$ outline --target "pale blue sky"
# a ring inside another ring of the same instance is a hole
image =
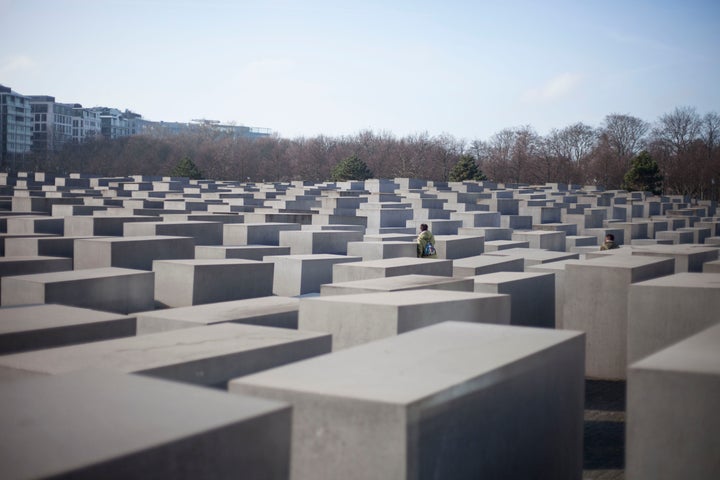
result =
[[[652,122],[677,106],[695,106],[699,112],[720,111],[720,1],[714,0],[433,1],[271,1],[255,2],[220,0],[0,0],[0,83],[26,95],[54,95],[58,101],[127,108],[151,120],[182,121],[199,118],[270,128],[285,137],[353,134],[363,130],[388,131],[399,136],[427,131],[432,135],[447,133],[466,139],[485,139],[503,128],[531,124],[540,134],[581,121],[597,127],[607,113],[628,113]]]

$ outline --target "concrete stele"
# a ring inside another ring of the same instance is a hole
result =
[[[0,356],[0,377],[54,375],[91,368],[100,368],[125,373],[138,373],[164,379],[209,386],[224,386],[229,379],[330,352],[331,337],[326,334],[286,329],[237,324],[222,324],[213,326],[190,328],[152,334],[8,355]]]
[[[510,324],[510,298],[506,295],[420,289],[414,290],[316,297],[301,299],[298,320],[298,327],[303,330],[326,332],[333,335],[333,350],[339,350],[386,337],[393,336],[448,320],[502,324]]]
[[[236,478],[239,471],[248,478],[286,480],[289,471],[291,411],[288,405],[280,402],[247,397],[232,398],[223,392],[133,375],[92,370],[51,377],[36,378],[4,384],[0,392],[0,402],[3,406],[0,416],[0,476],[6,480],[69,477],[80,479],[167,478],[190,480],[201,478]]]
[[[627,478],[642,480],[666,480],[682,478],[704,480],[716,480],[720,471],[720,456],[718,452],[717,432],[720,428],[720,417],[717,413],[720,396],[720,325],[716,325],[631,365],[628,370],[627,395],[627,433],[626,470]]]
[[[455,322],[447,322],[230,382],[229,391],[286,401],[293,405],[291,477],[297,480],[325,478],[361,479],[450,478],[531,478],[578,479],[582,471],[583,401],[583,334],[576,332]]]

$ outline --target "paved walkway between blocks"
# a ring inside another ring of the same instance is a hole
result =
[[[610,381],[586,380],[585,389],[584,455],[583,480],[625,480],[625,444],[626,382],[622,381]]]

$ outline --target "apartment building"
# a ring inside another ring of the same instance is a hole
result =
[[[32,146],[32,138],[31,107],[29,98],[16,92],[0,84],[0,168],[4,169],[24,159],[25,155],[30,153]]]

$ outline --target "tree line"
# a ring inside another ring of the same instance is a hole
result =
[[[539,184],[550,182],[599,185],[607,189],[621,189],[633,160],[642,152],[658,164],[661,181],[660,190],[666,194],[680,194],[707,199],[717,199],[720,180],[720,115],[714,112],[700,114],[694,107],[679,107],[650,123],[629,114],[609,114],[597,128],[580,122],[540,135],[530,126],[506,128],[483,140],[465,140],[446,134],[431,136],[427,132],[398,137],[389,132],[362,131],[353,135],[333,137],[323,135],[290,139],[277,136],[254,138],[231,136],[209,128],[196,132],[177,135],[138,135],[112,140],[98,140],[76,145],[68,145],[60,151],[43,158],[30,158],[30,169],[67,173],[77,171],[117,176],[133,174],[169,175],[182,159],[190,159],[206,178],[259,182],[301,180],[330,181],[338,164],[350,158],[360,159],[376,178],[410,177],[438,181],[451,181],[454,172],[467,170],[469,159],[477,168],[476,177],[507,184]]]

